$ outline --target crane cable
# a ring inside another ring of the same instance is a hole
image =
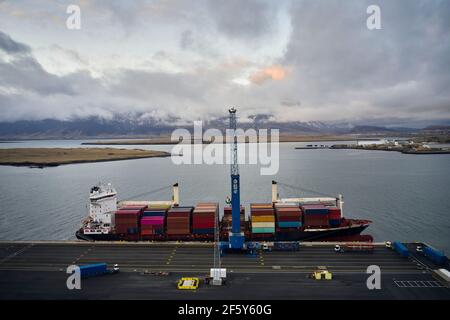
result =
[[[286,187],[293,189],[297,191],[304,192],[310,192],[310,193],[326,197],[330,197],[335,198],[337,197],[334,195],[325,194],[314,190],[301,187],[298,187],[287,184],[281,182],[277,182],[278,184],[278,185]]]

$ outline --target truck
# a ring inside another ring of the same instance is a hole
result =
[[[348,244],[336,245],[334,249],[336,253],[351,252],[355,252],[372,253],[374,250],[374,246],[375,245],[371,244],[359,243],[361,244]]]
[[[444,253],[433,248],[428,246],[425,246],[422,251],[424,256],[428,258],[430,260],[437,265],[445,265],[448,260]]]
[[[442,269],[434,270],[433,271],[433,277],[439,281],[444,287],[449,288],[450,288],[450,272],[446,269],[440,268]]]
[[[95,264],[91,264],[80,266],[80,274],[82,278],[92,277],[95,276],[119,272],[119,267],[116,263],[112,271],[111,271],[107,269],[107,264],[105,263],[97,263]]]
[[[299,243],[300,242],[294,241],[292,242],[274,242],[273,249],[273,251],[298,251],[300,246]]]
[[[402,257],[408,258],[410,253],[406,246],[402,243],[397,241],[395,242],[393,242],[392,246],[394,250],[398,252]]]

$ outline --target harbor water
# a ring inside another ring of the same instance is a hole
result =
[[[281,197],[315,196],[310,192],[291,187],[299,187],[330,195],[344,194],[344,216],[351,218],[371,219],[373,223],[364,233],[374,235],[375,240],[426,241],[450,255],[450,155],[409,155],[396,152],[321,149],[313,150],[296,150],[295,147],[306,146],[311,143],[280,143],[279,172],[272,176],[260,175],[260,165],[241,165],[241,200],[248,214],[250,202],[269,202],[271,198],[271,180],[280,181],[279,192]],[[222,209],[230,192],[229,165],[174,165],[169,157],[66,165],[41,169],[24,167],[0,166],[0,240],[52,240],[75,239],[74,233],[87,213],[89,187],[100,181],[113,183],[118,192],[120,200],[130,199],[171,200],[171,185],[177,181],[180,185],[181,204],[191,205],[201,201],[218,201]],[[86,147],[76,140],[28,141],[13,143],[0,143],[0,148],[27,147]],[[136,148],[171,151],[172,145],[135,145],[131,146],[111,146],[119,148]],[[320,144],[330,145],[334,142],[320,142]]]

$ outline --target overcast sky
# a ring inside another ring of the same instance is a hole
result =
[[[196,0],[134,1],[42,1],[0,0],[0,121],[52,118],[61,119],[98,115],[108,118],[117,113],[138,112],[149,117],[192,120],[226,115],[228,106],[238,106],[241,116],[256,114],[272,114],[277,121],[301,120],[344,121],[378,120],[384,122],[450,119],[450,0],[415,0],[269,1],[247,0],[209,1]],[[81,30],[69,30],[66,26],[68,4],[77,4],[81,9]],[[368,30],[366,7],[375,3],[381,7],[381,30]]]

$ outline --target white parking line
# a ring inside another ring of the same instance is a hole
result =
[[[396,287],[405,288],[437,288],[444,287],[437,281],[429,281],[411,280],[407,280],[403,281],[395,280],[394,283],[398,286]]]

